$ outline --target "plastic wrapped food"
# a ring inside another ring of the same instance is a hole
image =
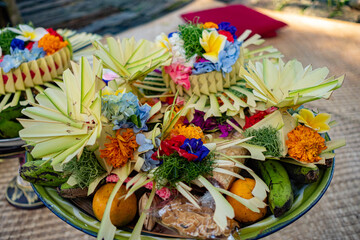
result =
[[[213,238],[219,239],[220,238],[226,238],[240,225],[234,220],[228,218],[228,223],[226,228],[222,230],[215,222],[213,219],[214,210],[211,207],[212,198],[209,203],[209,198],[205,195],[200,202],[200,209],[195,207],[194,205],[190,203],[184,198],[179,196],[179,197],[169,202],[155,213],[156,214],[158,223],[169,228],[177,230],[180,235],[204,239]]]

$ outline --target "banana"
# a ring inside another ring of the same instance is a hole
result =
[[[270,209],[275,217],[279,217],[283,215],[287,211],[291,208],[294,199],[290,180],[288,175],[285,169],[279,161],[271,160],[267,160],[263,162],[261,161],[257,161],[257,164],[260,171],[263,179],[268,186],[270,190],[268,197],[268,201]]]
[[[38,184],[43,186],[47,186],[54,187],[59,186],[67,181],[69,177],[62,172],[58,172],[54,170],[52,166],[50,161],[47,162],[42,160],[35,160],[33,161],[29,161],[22,165],[19,172],[20,172],[20,176],[25,180],[29,182],[34,184]]]
[[[320,172],[318,167],[316,166],[313,168],[286,163],[282,163],[286,170],[289,175],[289,177],[297,183],[304,183],[302,184],[312,183],[316,182],[319,178]]]

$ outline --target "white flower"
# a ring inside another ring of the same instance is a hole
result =
[[[180,34],[178,33],[173,33],[169,39],[168,40],[172,47],[171,51],[173,55],[173,63],[179,63],[187,67],[192,67],[196,60],[197,55],[196,54],[190,58],[188,60],[186,57],[186,52],[184,48],[184,42],[180,36]]]
[[[45,35],[49,33],[45,30],[46,29],[40,27],[35,29],[29,26],[24,24],[20,24],[19,26],[20,30],[15,28],[10,27],[7,29],[15,33],[19,34],[21,35],[16,37],[16,38],[24,41],[28,41],[29,40],[34,41],[38,41]]]
[[[171,45],[167,36],[165,33],[161,33],[161,34],[157,36],[155,40],[158,46],[160,46],[168,50],[169,51],[171,51]]]

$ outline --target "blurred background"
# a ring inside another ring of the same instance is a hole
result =
[[[32,22],[35,26],[58,28],[67,28],[100,34],[115,34],[135,26],[155,19],[170,12],[180,8],[194,1],[194,0],[117,0],[40,0],[0,0],[0,27],[22,23]],[[353,22],[360,22],[360,0],[223,0],[217,2],[236,4],[240,3],[249,6],[313,16],[338,19]],[[203,1],[205,5],[207,1]]]

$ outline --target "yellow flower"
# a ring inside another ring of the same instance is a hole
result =
[[[155,40],[158,46],[160,46],[170,51],[171,51],[171,45],[170,43],[167,35],[163,33],[161,33],[161,34],[157,36]]]
[[[301,109],[299,113],[294,115],[297,118],[299,122],[304,124],[308,127],[313,129],[318,132],[321,133],[328,132],[326,131],[330,130],[330,126],[328,124],[332,115],[325,113],[321,113],[316,116],[315,117],[313,112],[307,109]]]
[[[214,28],[217,29],[218,27],[218,25],[216,23],[212,22],[207,22],[203,24],[202,27],[206,29],[210,28]]]
[[[126,88],[120,89],[120,88],[116,91],[115,91],[111,88],[107,86],[105,86],[102,90],[102,96],[109,95],[118,95],[120,93],[122,94],[126,92]]]
[[[170,137],[168,138],[171,138],[178,135],[182,135],[186,137],[187,138],[192,139],[190,138],[201,139],[204,143],[205,141],[205,137],[203,132],[201,128],[197,126],[190,125],[188,126],[181,124],[177,124],[170,132]]]
[[[200,38],[200,43],[206,53],[202,55],[204,58],[214,63],[218,62],[218,56],[220,52],[224,49],[227,37],[223,35],[219,35],[217,31],[213,31],[209,32],[205,29],[202,33],[202,38]]]

